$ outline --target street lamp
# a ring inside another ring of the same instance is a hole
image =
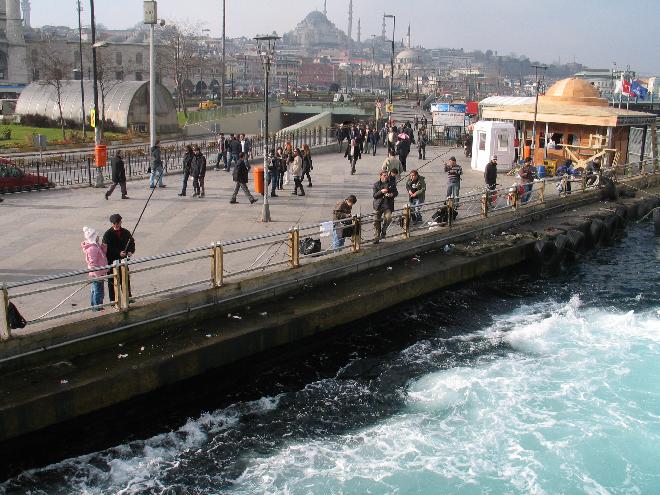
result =
[[[391,18],[393,21],[393,27],[391,45],[391,70],[390,74],[389,95],[389,103],[388,110],[391,110],[393,107],[393,86],[394,68],[395,46],[395,31],[396,19],[395,15],[389,14],[384,14],[384,18]],[[391,119],[391,113],[392,112],[388,111],[388,123]]]
[[[154,37],[155,25],[159,24],[161,27],[165,25],[165,20],[159,20],[157,14],[157,1],[153,0],[146,0],[144,3],[144,23],[150,26],[149,50],[150,73],[149,90],[150,96],[149,100],[150,116],[149,124],[150,136],[150,149],[155,146],[156,138],[156,109],[155,111],[156,99],[155,52],[154,45]]]
[[[264,69],[265,84],[264,95],[265,110],[264,125],[264,153],[263,193],[264,199],[261,221],[266,223],[271,221],[268,199],[267,183],[266,174],[268,165],[269,119],[269,74],[271,65],[274,59],[276,41],[281,38],[277,36],[258,36],[254,38],[257,43],[257,52],[261,58]]]
[[[547,66],[541,65],[532,65],[535,69],[536,82],[535,101],[534,120],[533,122],[531,152],[532,162],[534,159],[536,144],[536,136],[537,116],[538,110],[539,88],[539,69],[547,70]]]
[[[79,69],[80,73],[81,104],[82,116],[82,127],[83,141],[87,140],[86,139],[85,110],[84,78],[83,60],[82,39],[82,24],[81,17],[82,9],[81,0],[77,0],[78,23],[79,37],[79,61],[80,65]]]
[[[91,116],[91,124],[94,128],[96,164],[97,168],[104,167],[105,163],[100,162],[98,158],[100,154],[98,153],[101,143],[101,135],[98,123],[99,110],[98,103],[98,73],[96,49],[97,49],[95,20],[94,5],[94,0],[90,0],[91,35],[92,51],[93,79],[93,89],[94,107],[93,116]],[[102,170],[97,170],[95,187],[100,188],[105,188]]]

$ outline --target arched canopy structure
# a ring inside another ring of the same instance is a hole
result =
[[[112,81],[110,85],[114,84],[105,97],[105,118],[121,128],[139,130],[149,129],[149,81],[128,81],[120,82]],[[58,120],[59,116],[56,91],[54,87],[38,82],[33,82],[22,91],[17,103],[16,113],[20,115],[35,114]],[[156,84],[156,105],[157,133],[173,133],[178,131],[178,123],[173,99],[169,91],[164,86]],[[62,81],[62,110],[64,118],[82,122],[80,81]],[[92,81],[84,80],[84,87],[87,107],[85,113],[88,117],[93,106],[90,102],[93,91]],[[102,100],[99,88],[99,114],[103,116]]]

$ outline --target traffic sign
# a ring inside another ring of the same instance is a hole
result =
[[[93,128],[97,127],[96,126],[96,113],[95,109],[92,108],[90,111],[90,126]]]
[[[394,105],[392,103],[388,103],[386,106],[386,112],[389,113],[393,113],[394,111]]]

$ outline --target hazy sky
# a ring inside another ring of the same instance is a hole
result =
[[[544,62],[575,60],[595,68],[611,68],[614,61],[619,68],[627,65],[644,75],[660,75],[660,0],[638,0],[634,2],[623,2],[619,0],[484,0],[459,1],[437,0],[354,0],[354,39],[356,35],[357,18],[361,19],[363,40],[380,33],[383,11],[397,16],[397,40],[402,39],[410,21],[413,43],[431,47],[444,47],[497,50],[499,54],[519,53]],[[311,10],[323,8],[323,0],[227,0],[227,36],[250,36],[275,30],[280,34],[291,29]],[[202,22],[216,35],[220,34],[221,0],[158,0],[159,18],[185,20],[193,23]],[[95,0],[97,21],[111,28],[125,28],[142,20],[142,0]],[[31,0],[33,27],[45,24],[77,25],[76,0]],[[328,17],[342,30],[347,31],[349,0],[328,0]],[[83,22],[89,23],[89,0],[83,0]],[[391,37],[391,20],[387,27]]]

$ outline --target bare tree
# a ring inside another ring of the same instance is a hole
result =
[[[60,53],[50,43],[45,47],[39,62],[40,68],[40,76],[39,85],[52,87],[55,91],[56,97],[56,102],[59,114],[59,121],[62,132],[62,140],[66,139],[65,126],[62,105],[62,96],[63,90],[69,83],[69,75],[72,69],[72,64],[63,58]]]
[[[104,133],[106,120],[106,107],[105,100],[108,94],[121,82],[116,77],[115,71],[116,67],[112,62],[112,58],[106,51],[100,50],[97,53],[97,79],[100,92],[101,102],[101,113],[100,126],[101,136]]]

